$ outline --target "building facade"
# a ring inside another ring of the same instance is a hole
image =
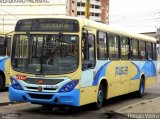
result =
[[[42,17],[61,16],[70,16],[85,17],[85,6],[86,0],[0,0],[0,29],[9,30],[11,31],[14,30],[15,25],[18,20],[20,19],[32,17]],[[109,0],[90,0],[90,15],[89,19],[100,22],[107,23],[108,23],[109,9]]]
[[[90,0],[90,15],[89,19],[100,22],[107,23],[108,25],[109,21],[109,0]],[[70,4],[69,2],[69,14],[70,16],[85,17],[85,10],[86,0],[69,0]]]

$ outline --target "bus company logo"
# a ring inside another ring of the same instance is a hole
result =
[[[36,71],[40,71],[41,69],[42,68],[38,65],[36,65],[35,68]]]
[[[43,80],[37,80],[37,84],[43,84]]]
[[[38,89],[39,92],[42,92],[42,86],[39,86]]]
[[[128,66],[123,66],[121,67],[116,67],[115,70],[115,75],[127,75],[128,73]]]

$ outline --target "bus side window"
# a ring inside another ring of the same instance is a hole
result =
[[[146,55],[145,44],[147,44],[143,41],[139,41],[139,48],[140,56],[140,60],[145,60],[146,59]]]
[[[108,57],[108,46],[107,37],[107,33],[100,31],[98,31],[97,42],[98,45],[96,46],[98,46],[97,51],[98,59],[101,60],[106,60]]]
[[[119,59],[120,57],[120,55],[119,52],[120,54],[119,49],[120,51],[119,46],[119,37],[116,35],[114,34],[110,34],[109,32],[108,36],[109,50],[109,58],[112,59]]]
[[[128,60],[129,58],[129,39],[126,37],[120,37],[121,41],[120,39],[121,45],[121,59],[124,60]]]
[[[157,48],[156,43],[152,43],[152,48],[153,52],[152,50],[153,54],[153,60],[156,60],[157,58],[157,54],[158,56],[157,52]]]
[[[6,55],[6,51],[5,38],[0,36],[0,56],[5,56]]]
[[[153,59],[152,55],[153,57],[152,46],[151,42],[147,42],[146,45],[147,50],[146,51],[146,57],[148,60]]]
[[[131,42],[131,56],[132,60],[138,60],[139,59],[138,52],[138,40],[136,39],[132,39]]]

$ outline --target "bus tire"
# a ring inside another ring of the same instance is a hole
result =
[[[140,89],[136,92],[136,96],[139,98],[143,97],[144,93],[145,85],[145,78],[143,77],[141,77],[139,88]]]
[[[3,77],[0,73],[0,90],[1,92],[4,88],[4,82]]]
[[[93,105],[95,110],[96,109],[97,110],[101,108],[103,104],[105,96],[104,95],[104,89],[102,83],[101,83],[98,89],[97,102],[96,101]]]

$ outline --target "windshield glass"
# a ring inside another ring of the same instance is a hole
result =
[[[77,69],[78,63],[78,35],[68,35],[60,33],[59,34],[47,35],[35,35],[31,34],[25,35],[15,35],[14,37],[13,44],[12,61],[12,68],[21,72],[23,72],[39,74],[43,73],[44,74],[56,74],[67,73],[72,72]]]

